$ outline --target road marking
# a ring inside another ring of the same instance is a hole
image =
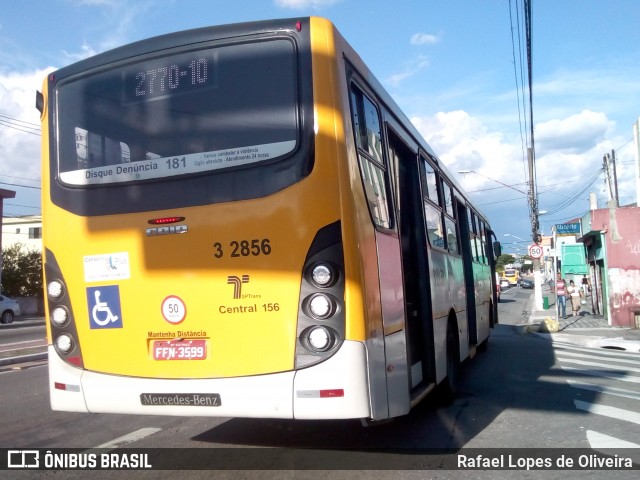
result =
[[[640,384],[640,377],[629,376],[624,374],[623,372],[614,372],[603,370],[592,370],[572,367],[561,365],[561,369],[564,370],[582,374],[587,375],[618,380],[621,381]]]
[[[631,372],[640,373],[640,368],[624,367],[612,365],[608,363],[598,362],[590,362],[586,361],[574,360],[570,358],[562,358],[561,360],[565,363],[569,363],[573,364],[604,368],[607,372],[612,370],[622,372]]]
[[[640,400],[640,393],[635,391],[605,386],[594,384],[579,382],[572,380],[567,380],[567,381],[571,387],[585,390],[594,391],[599,393],[623,397],[636,400]]]
[[[157,432],[161,430],[161,428],[150,427],[146,427],[135,431],[95,447],[97,449],[111,449],[120,447],[120,446],[140,440]]]
[[[631,364],[638,364],[638,358],[625,360],[627,359],[607,358],[603,358],[597,355],[593,354],[592,355],[573,352],[556,352],[559,360],[561,359],[565,359],[569,357],[574,358],[578,358],[598,360],[605,362],[608,366],[610,363]]]
[[[637,424],[640,425],[640,413],[635,412],[623,409],[585,402],[578,400],[574,400],[574,404],[577,409],[603,416]]]
[[[587,430],[587,440],[589,441],[591,448],[598,449],[632,448],[636,449],[640,449],[640,444],[637,444],[606,435],[595,431]]]
[[[637,353],[619,350],[613,350],[600,347],[586,347],[576,346],[575,344],[571,344],[558,341],[552,341],[553,345],[559,354],[561,350],[572,350],[596,354],[599,356],[605,356],[626,357],[636,361],[640,358]]]

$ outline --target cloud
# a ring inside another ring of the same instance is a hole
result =
[[[81,47],[79,52],[64,52],[66,58],[73,62],[125,44],[131,41],[131,37],[134,30],[135,22],[153,6],[153,0],[134,2],[123,0],[68,0],[79,8],[92,7],[102,11],[103,22],[98,22],[85,34],[98,39],[94,45],[85,40]]]
[[[420,71],[429,66],[429,61],[427,57],[423,55],[419,55],[414,59],[407,64],[402,72],[392,75],[385,80],[384,83],[392,87],[396,87],[405,80],[410,77],[416,74]]]
[[[517,153],[513,146],[504,141],[502,133],[498,132],[490,132],[482,122],[465,111],[460,110],[449,112],[440,112],[431,117],[414,117],[410,119],[445,164],[455,170],[478,170],[486,167],[491,168],[495,175],[501,175],[506,169],[502,168],[506,159],[512,159]]]
[[[421,33],[416,33],[411,37],[410,42],[413,45],[432,45],[440,42],[439,36],[431,34]]]
[[[578,154],[587,152],[605,139],[608,132],[613,130],[615,123],[608,119],[605,114],[583,109],[581,113],[572,115],[563,119],[554,119],[544,122],[535,125],[534,132],[537,153],[542,154],[559,151]]]
[[[75,53],[71,52],[63,51],[64,55],[69,61],[74,62],[96,55],[98,52],[92,48],[92,47],[85,43],[80,47],[80,51]]]
[[[522,147],[520,136],[507,136],[465,111],[457,110],[426,116],[415,116],[410,119],[445,165],[480,208],[488,215],[493,227],[498,233],[513,232],[519,235],[530,230],[529,220],[526,147]],[[552,210],[557,213],[549,217],[540,217],[546,234],[552,224],[583,215],[589,208],[588,200],[589,192],[595,192],[602,207],[606,202],[606,192],[603,188],[602,155],[623,144],[628,139],[608,137],[611,121],[602,113],[586,111],[542,123],[540,143],[546,141],[546,148],[536,154],[536,180],[540,210]],[[620,151],[618,171],[619,192],[623,203],[635,201],[632,168],[632,148]],[[472,170],[469,174],[456,173],[465,170]],[[569,148],[578,144],[581,148]]]
[[[341,2],[343,0],[274,0],[274,3],[277,7],[294,9],[299,10],[308,8],[313,9],[320,9],[330,7],[336,4]]]

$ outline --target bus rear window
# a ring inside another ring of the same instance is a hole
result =
[[[123,63],[61,81],[57,87],[58,172],[60,181],[69,185],[102,185],[206,173],[218,170],[246,167],[288,155],[297,148],[299,136],[298,105],[299,92],[295,45],[288,39],[278,39],[216,46],[145,57],[136,63]]]

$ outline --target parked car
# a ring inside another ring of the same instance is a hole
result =
[[[520,280],[520,287],[526,289],[533,289],[534,287],[534,280],[524,278]]]
[[[20,315],[20,307],[16,301],[7,297],[0,295],[0,323],[5,324],[9,324],[13,322],[15,316]]]

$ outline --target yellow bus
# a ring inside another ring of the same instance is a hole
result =
[[[510,286],[516,286],[519,284],[520,278],[520,271],[514,268],[506,268],[503,273],[503,278],[504,278],[508,281]]]
[[[444,398],[453,399],[458,365],[488,341],[490,329],[497,321],[493,238],[488,223],[357,55],[329,21],[315,17],[202,28],[148,39],[91,57],[49,74],[35,100],[42,118],[43,238],[51,406],[54,410],[166,415],[314,419],[356,418],[375,421],[407,414],[418,401],[439,386]]]

